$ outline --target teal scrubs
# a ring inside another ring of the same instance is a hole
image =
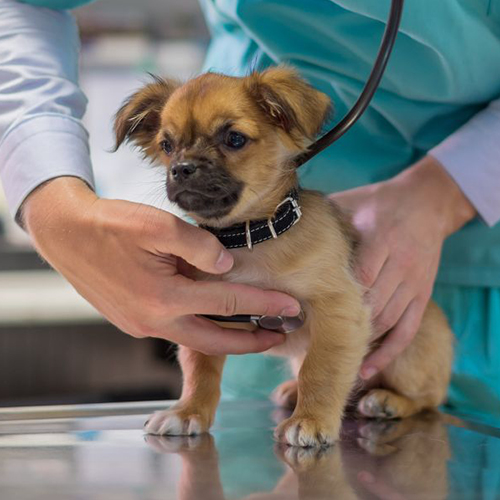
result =
[[[500,95],[500,0],[406,0],[399,36],[381,86],[367,112],[349,133],[301,169],[301,185],[329,193],[387,179],[416,161]],[[202,0],[202,6],[213,37],[204,68],[232,75],[245,75],[253,68],[259,69],[282,62],[292,64],[315,86],[329,95],[334,103],[335,115],[327,128],[343,116],[358,96],[373,64],[388,15],[391,0]],[[463,412],[474,412],[500,424],[500,227],[488,228],[477,219],[448,239],[444,247],[434,297],[446,311],[457,339],[453,377],[448,405]],[[259,355],[229,358],[226,366],[223,387],[226,398],[265,398],[274,386],[289,376],[286,366],[279,360]],[[28,0],[33,4],[59,8],[71,8],[85,2],[81,0]]]

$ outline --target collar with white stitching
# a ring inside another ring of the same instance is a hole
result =
[[[271,218],[251,221],[248,221],[225,228],[215,228],[205,225],[201,227],[209,231],[216,236],[219,240],[227,249],[248,247],[251,251],[253,246],[276,237],[288,230],[300,220],[302,214],[299,204],[299,191],[294,188],[281,203],[277,206],[274,214]]]

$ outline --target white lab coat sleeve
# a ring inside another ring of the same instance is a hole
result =
[[[10,210],[13,216],[19,217],[19,209],[25,199],[37,186],[50,179],[62,176],[73,176],[83,179],[92,189],[94,184],[88,141],[88,134],[81,121],[86,108],[86,98],[78,84],[78,60],[80,43],[77,25],[72,15],[67,12],[32,6],[12,0],[0,0],[0,176]]]
[[[500,219],[500,100],[495,100],[444,141],[428,152],[439,161],[477,210],[482,219],[490,226],[494,226]]]

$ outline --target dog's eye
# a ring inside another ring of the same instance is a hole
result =
[[[172,152],[173,148],[173,147],[170,141],[166,140],[164,140],[161,142],[161,146],[163,150],[166,154],[170,154]]]
[[[246,144],[247,140],[247,138],[242,134],[241,133],[232,131],[226,136],[225,142],[226,146],[227,146],[233,149],[240,149]]]

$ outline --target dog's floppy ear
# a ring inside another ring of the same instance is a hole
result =
[[[261,73],[253,73],[250,77],[250,91],[259,106],[275,125],[280,127],[300,143],[305,139],[312,141],[320,131],[331,111],[331,101],[327,95],[315,89],[300,76],[296,70],[287,66],[281,65],[267,69]]]
[[[152,141],[160,125],[160,114],[165,104],[177,87],[181,86],[178,82],[151,75],[155,80],[148,84],[130,96],[124,103],[115,116],[114,128],[115,136],[115,152],[125,140],[132,142],[141,148],[146,156],[154,154]]]

